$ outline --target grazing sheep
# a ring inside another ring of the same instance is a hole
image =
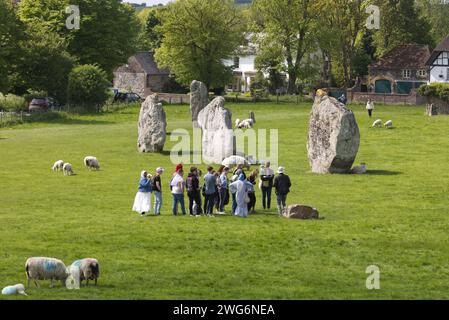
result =
[[[98,170],[100,169],[100,166],[97,158],[92,156],[86,156],[84,159],[84,163],[87,169],[88,168],[89,170],[93,169]]]
[[[390,129],[393,127],[393,122],[394,121],[390,120],[388,121],[384,124],[385,128]]]
[[[25,288],[23,284],[17,284],[13,286],[8,286],[2,289],[2,294],[5,295],[14,295],[18,294],[27,296],[27,294],[25,292]]]
[[[354,174],[366,174],[367,172],[366,165],[365,163],[361,163],[360,165],[353,168],[352,167],[351,173]]]
[[[55,162],[52,168],[53,171],[59,171],[63,170],[64,162],[63,160],[59,160]]]
[[[60,260],[54,258],[40,257],[33,257],[28,259],[25,264],[25,268],[27,279],[27,288],[29,288],[29,284],[31,279],[35,282],[36,287],[40,287],[37,280],[51,280],[51,287],[53,287],[53,281],[55,280],[60,281],[64,284],[69,274],[68,273],[65,264]]]
[[[236,121],[236,128],[241,129],[246,128],[244,129],[249,129],[253,127],[254,125],[254,120],[252,119],[248,119],[241,121],[238,118]],[[238,119],[238,123],[237,121]]]
[[[72,165],[69,163],[65,163],[63,166],[63,171],[65,176],[70,176],[74,174]]]
[[[95,281],[95,285],[97,285],[97,279],[99,278],[100,274],[100,266],[97,260],[93,258],[84,258],[86,259],[77,260],[70,265],[70,269],[77,268],[78,268],[79,272],[80,282],[81,282],[86,279],[86,286],[88,286],[88,284],[89,280],[93,280]]]
[[[375,121],[374,122],[372,126],[374,128],[378,128],[382,127],[382,121],[383,120],[379,119]]]
[[[244,158],[240,156],[231,156],[223,160],[222,165],[223,165],[229,168],[232,168],[238,165],[242,165],[249,170],[251,166],[251,164]]]

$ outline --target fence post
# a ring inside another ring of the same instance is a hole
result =
[[[180,99],[182,105],[183,103],[183,97],[181,95]]]

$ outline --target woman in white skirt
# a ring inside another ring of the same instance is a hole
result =
[[[149,179],[147,171],[141,171],[141,177],[139,183],[138,191],[135,198],[133,208],[132,210],[139,213],[143,216],[151,211],[151,191],[152,193],[151,179]]]

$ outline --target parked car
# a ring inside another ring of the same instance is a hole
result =
[[[29,111],[32,112],[45,112],[51,110],[53,110],[60,107],[59,103],[53,98],[51,97],[35,97],[37,98],[33,98],[29,104]]]
[[[117,92],[114,97],[114,103],[128,103],[139,102],[143,102],[144,100],[141,96],[136,93],[130,92],[125,93],[121,92]]]

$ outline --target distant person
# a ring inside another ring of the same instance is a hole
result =
[[[368,99],[366,106],[366,108],[368,112],[369,117],[370,117],[371,119],[372,115],[374,108],[374,102],[370,99]]]
[[[278,171],[278,175],[275,177],[274,182],[274,186],[277,197],[277,201],[278,211],[279,216],[283,216],[282,215],[286,206],[286,202],[287,196],[290,191],[291,183],[289,176],[285,175],[285,170],[283,167],[279,167]]]
[[[230,181],[232,183],[238,180],[240,175],[243,174],[243,175],[246,180],[246,176],[243,171],[243,166],[241,165],[239,165],[234,171]],[[232,214],[234,214],[236,210],[237,206],[236,199],[236,194],[231,192],[232,204],[232,211],[231,209]]]
[[[183,169],[179,169],[175,174],[175,175],[171,181],[170,186],[171,186],[173,202],[172,200],[172,209],[173,215],[177,216],[178,210],[178,204],[180,204],[182,213],[182,216],[186,214],[184,197],[185,181],[184,183],[183,173],[184,175]]]
[[[152,190],[151,185],[151,181],[148,177],[147,171],[142,171],[140,177],[139,183],[138,190],[137,194],[136,194],[132,210],[137,212],[141,214],[141,216],[145,216],[145,214],[150,212],[151,208],[151,194]]]
[[[254,214],[255,212],[255,207],[257,199],[256,198],[255,188],[254,186],[256,185],[258,176],[259,174],[259,172],[256,168],[247,179],[251,186],[250,190],[248,192],[249,199],[250,201],[248,204],[248,212]]]
[[[261,167],[260,176],[260,186],[262,193],[262,201],[263,209],[271,209],[271,197],[273,185],[274,175],[274,171],[270,168],[271,164],[268,160],[265,165]]]
[[[186,180],[186,187],[187,193],[189,200],[189,212],[190,216],[197,216],[201,215],[201,210],[199,210],[201,203],[201,196],[199,176],[199,172],[196,167],[192,167],[188,176]]]
[[[230,193],[235,194],[236,204],[236,209],[234,215],[245,218],[248,216],[248,207],[249,199],[247,194],[249,187],[250,182],[246,181],[244,174],[240,174],[239,178],[234,182],[230,184]]]
[[[222,172],[219,178],[218,191],[219,189],[219,208],[218,213],[221,214],[225,214],[225,211],[226,199],[228,195],[229,183],[228,178],[229,168],[225,167],[222,171]]]
[[[346,94],[342,94],[337,100],[342,103],[346,105],[347,103],[347,99],[345,95]]]
[[[155,215],[159,216],[161,214],[162,200],[162,187],[161,176],[164,171],[164,169],[160,167],[156,169],[156,173],[152,181],[152,188],[154,195],[154,209]]]
[[[212,167],[208,167],[207,171],[209,172],[204,176],[203,196],[204,194],[204,213],[208,215],[208,216],[212,216],[213,212],[214,202],[214,197],[216,190],[216,180],[213,169]]]

